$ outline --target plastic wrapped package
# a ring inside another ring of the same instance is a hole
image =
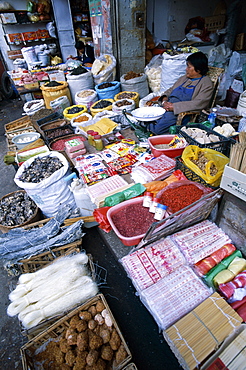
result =
[[[147,288],[161,279],[165,276],[171,273],[177,268],[185,263],[184,257],[177,247],[172,241],[170,237],[158,241],[123,257],[120,261],[138,292],[139,292]]]
[[[215,224],[207,220],[206,220],[195,225],[176,233],[172,235],[173,240],[177,243],[189,263],[194,264],[208,256],[219,249],[224,245],[231,242],[230,238]]]
[[[181,266],[149,287],[143,290],[140,294],[140,299],[152,315],[160,328],[164,330],[173,324],[178,320],[189,312],[211,295],[210,289],[201,281],[190,267],[186,266]]]
[[[246,286],[246,270],[244,270],[233,279],[233,280],[226,283],[222,284],[219,285],[219,290],[222,294],[224,296],[228,299],[229,298],[232,296],[237,288],[242,288]]]
[[[132,171],[131,176],[135,183],[139,182],[143,184],[151,181],[164,179],[166,177],[170,176],[173,171],[175,167],[175,162],[173,159],[168,157],[164,155],[162,155],[157,158],[155,158],[149,162],[145,163],[133,168]]]
[[[161,55],[156,55],[150,60],[149,64],[145,67],[144,71],[147,76],[148,81],[150,89],[154,92],[156,92],[160,91],[161,83],[161,71],[162,71],[161,67],[163,59],[163,56]]]
[[[195,264],[195,269],[197,273],[201,276],[207,274],[214,266],[233,253],[236,249],[234,245],[229,243],[225,245],[221,248],[213,253],[211,255]]]

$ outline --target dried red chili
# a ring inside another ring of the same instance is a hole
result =
[[[187,185],[181,185],[181,186],[168,189],[165,190],[162,195],[161,200],[162,203],[168,206],[169,209],[174,213],[184,208],[189,205],[198,200],[203,196],[204,192],[199,188],[195,185],[191,184]]]
[[[131,237],[139,235],[146,233],[149,227],[154,221],[154,214],[149,212],[149,208],[143,207],[141,203],[134,203],[136,204],[129,205],[121,209],[116,213],[112,215],[112,220],[115,226],[123,237]]]

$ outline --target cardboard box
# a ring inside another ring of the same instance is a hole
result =
[[[55,72],[49,73],[49,80],[52,81],[66,81],[64,72],[62,71],[58,71],[60,72]]]
[[[243,200],[246,201],[246,174],[243,173],[228,166],[228,164],[227,164],[224,169],[220,186],[223,189]]]
[[[239,33],[241,34],[237,34],[236,39],[235,37],[234,50],[240,51],[241,50],[246,50],[246,34],[244,33]]]
[[[12,24],[17,23],[17,20],[14,13],[2,13],[1,15],[0,13],[0,17],[1,23],[6,24]]]
[[[241,324],[243,320],[232,308],[218,293],[214,293],[197,307],[169,328],[163,332],[164,337],[181,365],[186,370],[200,369],[203,363],[217,350],[227,337],[233,333]]]

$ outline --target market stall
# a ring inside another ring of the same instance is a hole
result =
[[[118,267],[137,292],[136,298],[154,322],[183,368],[200,368],[212,355],[215,349],[232,335],[243,332],[241,323],[245,321],[245,293],[240,293],[239,299],[237,289],[245,286],[246,263],[242,253],[233,243],[229,235],[216,224],[216,217],[211,216],[223,196],[221,180],[226,174],[225,167],[244,175],[245,169],[234,162],[239,150],[242,159],[245,152],[245,136],[228,123],[227,130],[221,132],[224,122],[213,125],[207,119],[181,127],[171,135],[151,136],[146,123],[155,121],[166,112],[162,107],[153,105],[153,95],[144,97],[144,107],[140,96],[143,92],[143,74],[133,74],[122,82],[140,85],[137,93],[134,88],[118,92],[119,82],[100,82],[94,92],[91,85],[75,92],[73,83],[80,84],[83,76],[87,82],[88,73],[106,79],[114,74],[114,60],[109,56],[104,61],[98,60],[91,72],[78,70],[74,74],[72,90],[67,82],[49,80],[41,86],[42,98],[26,102],[24,106],[27,115],[6,125],[5,129],[8,148],[5,163],[14,165],[16,169],[14,181],[40,211],[39,220],[33,224],[33,214],[27,213],[25,219],[17,217],[16,209],[7,209],[0,222],[2,229],[0,253],[7,271],[18,276],[18,283],[9,296],[8,316],[17,315],[24,334],[29,340],[21,349],[24,370],[42,361],[43,367],[51,361],[65,368],[81,368],[86,367],[119,369],[126,368],[135,358],[110,309],[110,305],[101,293],[102,277],[99,265],[95,271],[93,250],[88,252],[83,242],[87,229],[96,226],[116,258]],[[207,336],[213,329],[214,342],[208,339],[207,351],[203,351],[199,343],[205,339],[198,334],[200,329],[193,320],[198,316]],[[177,344],[176,335],[188,345],[185,354]],[[6,210],[5,204],[14,202],[10,195],[1,200],[3,214]],[[188,322],[195,325],[191,333],[181,332]],[[204,310],[213,313],[208,317],[202,317]],[[19,241],[17,247],[14,242],[17,236]],[[113,238],[118,247],[112,247]],[[175,334],[176,324],[180,328]],[[56,106],[54,102],[62,98]],[[71,91],[75,104],[71,100]]]

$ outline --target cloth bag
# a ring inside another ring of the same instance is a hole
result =
[[[166,91],[168,89],[173,86],[173,84],[177,81],[179,77],[185,75],[186,71],[186,60],[190,53],[182,53],[184,54],[180,54],[172,56],[168,54],[163,54],[163,59],[161,69],[161,85],[160,89],[162,93]]]
[[[144,74],[138,77],[127,80],[125,80],[125,73],[120,79],[122,91],[126,91],[137,92],[139,95],[140,99],[144,97],[148,94],[149,94],[149,90],[147,76]]]
[[[45,217],[51,217],[55,216],[59,208],[60,204],[70,204],[74,208],[76,208],[75,200],[73,195],[64,179],[69,173],[69,166],[68,162],[64,156],[60,153],[55,151],[51,151],[47,156],[47,153],[43,154],[33,157],[23,163],[19,168],[14,178],[15,184],[26,191],[26,192],[33,200],[43,213]],[[55,171],[52,175],[38,183],[24,182],[20,180],[20,177],[23,173],[37,157],[55,157],[59,158],[63,165],[59,170]]]
[[[89,70],[88,72],[78,75],[73,75],[69,74],[66,76],[67,82],[69,86],[71,96],[73,104],[77,104],[76,101],[76,93],[79,91],[90,89],[93,89],[94,87],[94,83],[92,74]]]

